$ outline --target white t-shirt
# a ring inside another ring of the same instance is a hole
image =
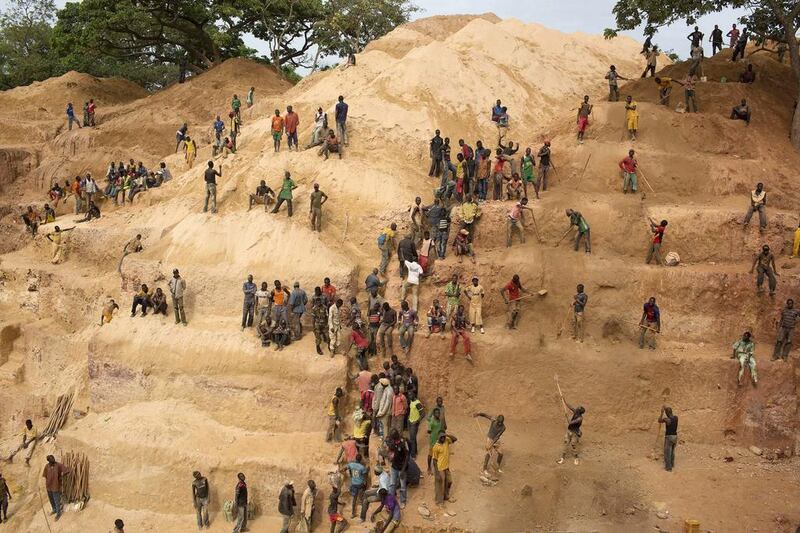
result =
[[[412,284],[419,284],[419,276],[423,271],[421,266],[416,262],[404,261],[406,267],[408,271],[407,283]]]
[[[259,307],[267,307],[269,302],[270,291],[266,290],[257,290],[255,294],[257,301]]]

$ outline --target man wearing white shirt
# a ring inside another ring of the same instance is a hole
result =
[[[406,279],[403,283],[401,291],[401,300],[405,300],[408,289],[410,288],[412,296],[411,307],[415,312],[417,310],[418,302],[419,279],[422,272],[422,267],[415,261],[411,261],[405,260],[404,263],[408,274]]]

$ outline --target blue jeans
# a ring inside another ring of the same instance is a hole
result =
[[[477,195],[480,200],[486,200],[487,193],[488,189],[488,179],[477,179]]]
[[[48,498],[52,508],[52,511],[58,516],[60,516],[62,512],[61,503],[61,493],[58,491],[47,491]]]
[[[401,503],[406,503],[407,499],[407,483],[406,472],[401,472],[393,467],[391,469],[390,485],[390,489],[395,491],[397,494],[398,484],[398,478],[400,485],[399,493],[399,497]]]
[[[447,230],[439,230],[436,235],[436,248],[439,258],[444,259],[446,255],[446,250],[449,238],[449,229]]]

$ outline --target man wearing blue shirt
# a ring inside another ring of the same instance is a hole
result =
[[[242,320],[242,331],[246,327],[252,327],[255,309],[255,294],[257,290],[257,286],[253,281],[253,275],[248,275],[247,279],[242,288],[244,296]]]
[[[346,146],[348,146],[348,140],[347,136],[346,123],[348,111],[348,105],[344,101],[344,97],[340,95],[338,98],[338,102],[335,107],[335,118],[337,131],[337,135],[341,142]]]
[[[361,463],[363,457],[359,454],[355,456],[355,460],[347,464],[347,469],[350,475],[350,491],[352,498],[352,506],[351,513],[354,518],[356,515],[356,506],[365,487],[365,477],[368,469]]]

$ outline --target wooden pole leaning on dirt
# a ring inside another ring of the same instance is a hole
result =
[[[542,241],[542,240],[538,231],[538,227],[536,223],[535,216],[533,211],[531,208],[531,214],[533,225],[537,239],[537,240],[541,245]]]
[[[64,481],[62,489],[63,496],[66,502],[77,502],[81,504],[89,500],[88,480],[89,482],[89,468],[90,464],[88,459],[84,454],[80,453],[67,452],[62,459],[63,464],[69,469],[69,473],[64,476]]]
[[[48,420],[45,430],[41,433],[41,438],[55,437],[57,433],[65,423],[73,402],[74,393],[70,392],[59,396],[57,400],[56,405]]]
[[[576,184],[575,189],[577,189],[582,179],[592,155],[592,153],[590,153],[582,170],[579,176],[579,178]]]
[[[643,172],[640,167],[637,166],[636,170],[642,178],[644,182],[651,191],[651,192],[655,193],[654,189],[652,187],[646,177],[645,177]]]

